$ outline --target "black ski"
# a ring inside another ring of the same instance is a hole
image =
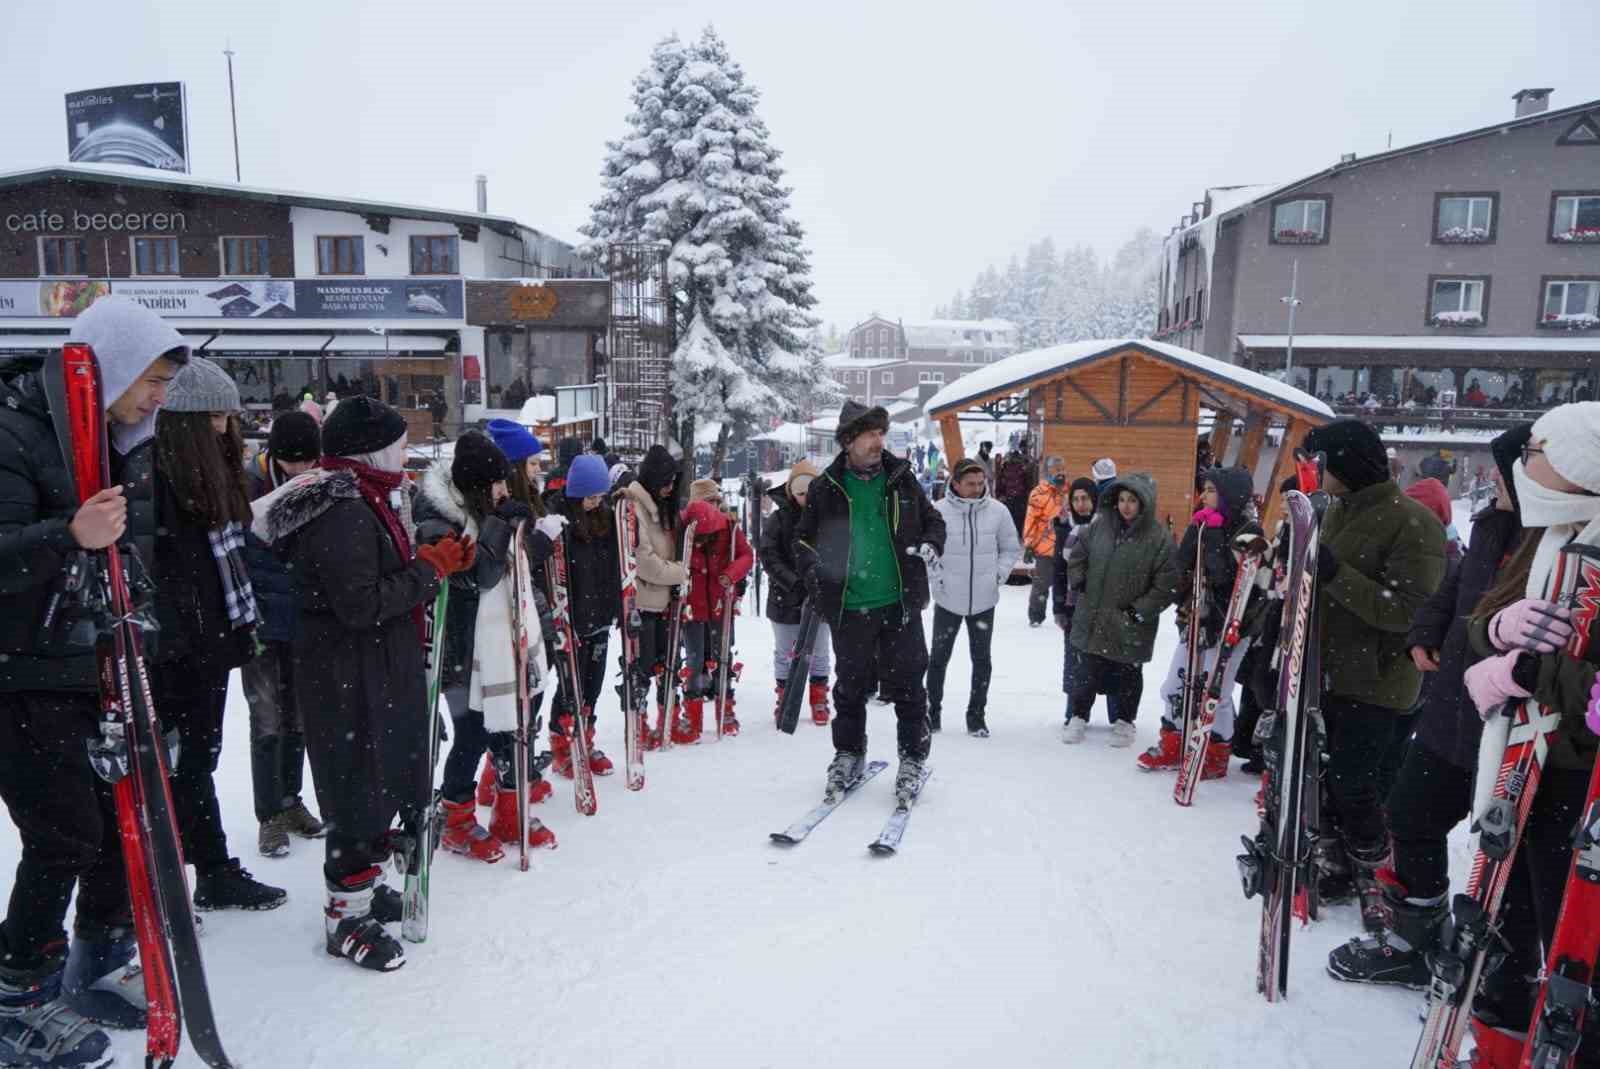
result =
[[[776,725],[778,730],[791,735],[795,733],[806,694],[805,685],[812,651],[819,631],[820,618],[809,599],[803,606],[799,632],[797,636],[789,671],[789,682],[785,685]]]

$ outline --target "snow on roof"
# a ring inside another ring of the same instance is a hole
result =
[[[1176,346],[1147,340],[1125,339],[1099,339],[1060,345],[1013,355],[963,376],[934,394],[924,406],[929,415],[939,415],[974,399],[1015,386],[1019,389],[1032,379],[1069,369],[1124,348],[1136,348],[1183,368],[1235,383],[1240,389],[1266,397],[1282,405],[1332,419],[1334,414],[1326,404],[1309,394],[1270,377]]]
[[[989,319],[985,320],[925,320],[901,323],[910,348],[984,347],[1004,347],[1014,343],[1015,325],[1006,320]],[[978,335],[969,339],[968,334]]]
[[[1567,352],[1600,353],[1600,337],[1504,336],[1310,335],[1296,334],[1293,341],[1297,349],[1386,351],[1395,350],[1464,351],[1477,352]],[[1286,347],[1287,335],[1239,334],[1238,341],[1245,349],[1280,349]]]
[[[853,357],[848,353],[836,353],[822,358],[823,366],[829,370],[869,370],[877,367],[905,362],[903,358],[859,358]]]
[[[749,441],[769,441],[793,444],[804,444],[808,429],[806,424],[791,422],[785,422],[769,431],[749,437]]]

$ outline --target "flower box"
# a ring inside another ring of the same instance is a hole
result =
[[[1568,315],[1548,314],[1543,317],[1540,326],[1546,328],[1578,331],[1593,330],[1600,326],[1600,316],[1585,314]]]
[[[1474,244],[1487,242],[1489,238],[1488,228],[1482,227],[1457,227],[1446,228],[1437,235],[1437,240],[1442,243]]]
[[[1430,325],[1437,327],[1482,327],[1485,322],[1483,315],[1477,312],[1462,311],[1436,313],[1430,317]]]
[[[1575,228],[1571,230],[1555,234],[1553,239],[1559,242],[1576,243],[1600,242],[1600,227],[1589,226]]]
[[[1292,244],[1314,244],[1322,241],[1322,234],[1316,230],[1287,229],[1275,231],[1274,240],[1279,243]]]

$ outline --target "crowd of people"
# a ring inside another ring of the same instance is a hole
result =
[[[774,646],[775,709],[793,687],[834,744],[823,790],[835,798],[863,776],[872,697],[894,706],[899,800],[918,791],[942,717],[952,653],[964,628],[971,665],[963,726],[985,739],[1000,591],[1021,559],[1035,563],[1026,620],[1062,631],[1063,742],[1085,743],[1095,700],[1104,697],[1111,746],[1130,747],[1165,610],[1174,607],[1179,636],[1160,685],[1161,729],[1134,767],[1152,773],[1178,766],[1189,672],[1223,673],[1201,778],[1261,770],[1276,689],[1282,537],[1263,529],[1251,472],[1206,461],[1196,477],[1199,507],[1177,538],[1160,521],[1155,480],[1106,456],[1076,474],[1021,435],[998,460],[989,442],[948,469],[930,445],[899,457],[885,447],[888,413],[847,401],[826,468],[801,460],[771,489],[755,545],[714,479],[688,480],[680,458],[656,444],[631,468],[599,441],[561,440],[547,469],[547,447],[519,423],[497,420],[458,437],[450,454],[409,480],[404,417],[363,394],[277,413],[260,454],[245,454],[237,386],[148,309],[108,296],[77,318],[72,337],[93,345],[102,367],[114,486],[79,504],[41,377],[27,372],[0,384],[0,790],[23,847],[0,937],[0,1064],[100,1065],[108,1028],[143,1028],[146,1010],[110,787],[93,772],[86,747],[102,730],[93,651],[38,626],[78,552],[132,543],[152,591],[151,685],[163,725],[178,737],[171,791],[198,909],[273,910],[289,895],[245,870],[225,834],[215,785],[229,677],[238,668],[248,706],[258,855],[284,857],[299,839],[323,841],[322,913],[328,954],[374,972],[401,967],[400,895],[383,881],[397,819],[435,788],[435,770],[416,757],[441,711],[451,727],[436,791],[446,852],[488,864],[521,843],[519,781],[534,805],[552,796],[551,777],[615,771],[593,734],[619,626],[634,650],[628,689],[642,707],[644,749],[740,734],[734,666],[723,662],[740,597],[759,560]],[[1595,666],[1568,652],[1577,612],[1553,587],[1559,548],[1600,534],[1600,404],[1566,404],[1495,439],[1498,496],[1475,517],[1469,545],[1452,536],[1450,495],[1430,476],[1402,490],[1377,431],[1351,418],[1312,430],[1303,447],[1327,458],[1322,487],[1331,495],[1318,560],[1326,799],[1318,878],[1324,901],[1359,901],[1367,934],[1332,952],[1327,969],[1340,980],[1424,987],[1448,912],[1447,832],[1467,816],[1481,720],[1529,697],[1561,715],[1500,928],[1507,952],[1473,1007],[1481,1066],[1514,1065],[1566,878],[1571,827],[1595,758],[1597,724],[1584,722]],[[557,596],[570,616],[577,673],[521,710],[536,720],[549,708],[548,747],[518,769],[518,640],[544,641]],[[443,583],[450,587],[439,654],[442,711],[429,706],[425,620]],[[512,611],[517,558],[535,575],[536,625]],[[566,555],[566,589],[542,581],[558,544]],[[1247,553],[1268,561],[1249,588],[1233,589]],[[796,648],[808,606],[821,623],[810,651]],[[527,846],[555,847],[555,830],[531,820]],[[320,817],[304,800],[307,761]],[[637,541],[618,540],[619,506]],[[1600,1064],[1598,1037],[1577,1064]]]

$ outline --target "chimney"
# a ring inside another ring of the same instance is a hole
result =
[[[1513,99],[1516,103],[1515,117],[1519,118],[1547,111],[1549,102],[1549,97],[1554,88],[1523,88],[1513,95]]]
[[[1353,164],[1357,158],[1355,151],[1341,154],[1339,162],[1342,165]]]
[[[487,176],[479,173],[475,176],[476,190],[476,211],[481,214],[487,214]]]

